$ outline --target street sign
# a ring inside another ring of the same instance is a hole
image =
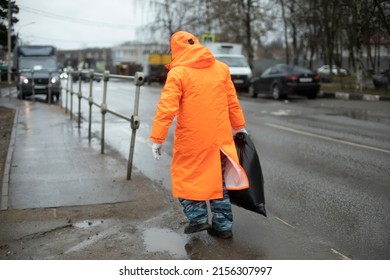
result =
[[[201,41],[202,45],[204,43],[214,43],[215,41],[215,35],[213,34],[202,34],[201,37]]]

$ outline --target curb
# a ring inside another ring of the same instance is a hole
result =
[[[11,109],[15,109],[15,113],[13,125],[7,154],[3,176],[3,179],[1,187],[1,191],[0,210],[3,211],[8,209],[9,184],[10,180],[10,171],[12,160],[12,156],[13,156],[16,139],[17,122],[18,118],[19,110],[18,108],[9,108]]]
[[[377,95],[365,94],[352,93],[336,92],[329,92],[323,91],[325,92],[321,92],[319,96],[320,96],[324,98],[332,98],[346,100],[355,100],[374,101],[390,101],[390,96]]]

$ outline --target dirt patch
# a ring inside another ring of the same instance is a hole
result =
[[[17,112],[13,109],[11,109],[0,106],[0,190],[1,188],[1,183],[3,182],[3,178],[6,160],[12,132],[15,114]]]
[[[144,231],[147,227],[145,222],[165,212],[174,211],[166,199],[156,199],[156,197],[163,197],[167,196],[151,185],[153,185],[147,178],[143,178],[145,184],[142,185],[142,191],[137,192],[137,197],[134,201],[110,204],[49,208],[43,208],[19,210],[0,211],[0,259],[17,259],[21,260],[38,259],[169,259],[175,257],[166,252],[148,252],[144,240]],[[175,223],[169,223],[170,230],[176,230],[182,226],[185,221],[178,218]],[[177,214],[172,213],[177,218]]]

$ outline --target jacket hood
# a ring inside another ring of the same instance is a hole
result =
[[[180,31],[173,34],[170,41],[171,55],[172,59],[170,64],[166,66],[169,70],[176,66],[185,66],[193,68],[207,68],[214,64],[215,58],[209,49],[201,45],[198,39],[193,34],[184,31]]]

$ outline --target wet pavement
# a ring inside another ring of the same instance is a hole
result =
[[[148,259],[196,259],[200,260],[217,259],[255,260],[260,259],[341,259],[348,258],[333,250],[329,244],[312,236],[306,235],[275,217],[264,218],[255,216],[256,224],[248,225],[239,223],[243,215],[254,215],[233,207],[237,232],[245,232],[245,236],[236,235],[232,240],[219,240],[211,237],[205,232],[184,236],[183,231],[186,221],[178,203],[161,183],[145,176],[134,166],[131,180],[126,180],[127,160],[113,147],[106,147],[104,155],[100,154],[100,139],[94,137],[89,141],[86,129],[78,129],[76,120],[71,120],[64,110],[55,104],[51,105],[43,102],[22,101],[14,97],[0,97],[0,106],[18,109],[10,149],[13,158],[9,163],[9,175],[3,183],[0,217],[0,259]],[[253,246],[252,239],[260,239],[258,248]]]
[[[70,230],[74,233],[94,228],[112,227],[112,223],[107,222],[107,218],[131,221],[135,219],[148,219],[167,207],[165,199],[154,199],[165,195],[151,181],[135,169],[130,181],[126,180],[127,161],[112,149],[107,148],[104,155],[100,154],[97,139],[88,140],[77,127],[76,122],[70,120],[59,106],[46,104],[41,102],[21,101],[13,97],[1,97],[0,106],[18,109],[10,145],[11,161],[7,162],[9,170],[9,177],[5,177],[2,187],[0,241],[0,259],[7,258],[17,259],[30,258],[52,258],[52,253],[31,252],[26,244],[44,236],[48,238],[44,243],[50,248],[50,233],[55,235],[65,230]],[[12,247],[23,241],[24,245],[22,252]],[[70,248],[62,251],[69,252],[78,251],[75,245]],[[105,238],[100,230],[99,239]],[[87,238],[90,242],[95,239]],[[61,251],[58,246],[55,250]]]

